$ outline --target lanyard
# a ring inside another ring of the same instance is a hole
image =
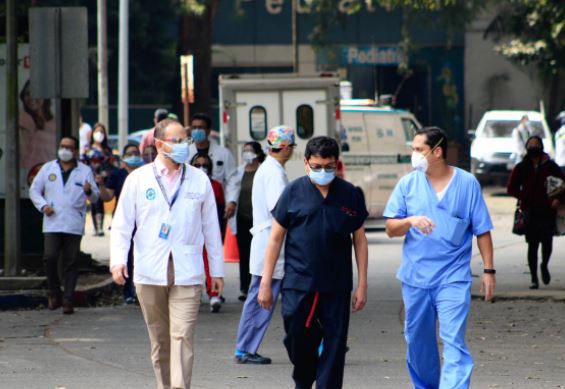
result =
[[[170,201],[167,195],[167,193],[162,183],[161,178],[157,173],[157,171],[155,163],[152,164],[152,165],[155,177],[157,181],[161,191],[165,199],[165,200],[169,206],[169,209],[171,209],[175,202],[178,197],[181,188],[184,180],[185,174],[186,169],[184,164],[182,164],[182,172],[179,184],[176,191]]]

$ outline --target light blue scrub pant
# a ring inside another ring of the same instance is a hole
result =
[[[469,388],[471,375],[473,367],[473,361],[465,343],[466,324],[471,302],[471,282],[455,282],[430,289],[418,288],[403,284],[402,290],[406,316],[405,323],[405,337],[407,345],[407,367],[415,389],[463,389]],[[439,321],[439,335],[443,344],[443,367],[440,374],[440,360],[436,335],[436,321]]]

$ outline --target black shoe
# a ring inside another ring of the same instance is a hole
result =
[[[236,356],[236,360],[238,364],[256,364],[260,365],[271,364],[271,359],[267,357],[264,357],[256,353],[254,354],[249,353],[245,353],[239,356]]]
[[[225,298],[221,295],[219,297],[222,304],[226,302]]]
[[[74,308],[72,303],[68,301],[64,301],[63,304],[63,313],[68,315],[74,313]]]
[[[247,295],[248,294],[242,293],[241,293],[238,298],[238,300],[242,302],[246,301]]]
[[[547,264],[542,264],[541,267],[541,272],[542,280],[545,285],[548,285],[550,282],[551,278],[550,273],[549,273]]]
[[[537,283],[532,283],[529,288],[530,289],[539,289],[539,284]]]

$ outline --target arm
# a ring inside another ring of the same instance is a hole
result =
[[[29,195],[31,200],[36,208],[41,212],[47,214],[47,208],[52,209],[49,205],[47,201],[44,197],[45,181],[47,173],[48,163],[43,166],[38,173],[34,179],[29,190]]]
[[[240,195],[243,173],[239,168],[236,169],[228,176],[225,193],[226,195],[226,207],[225,218],[228,219],[234,216],[238,200]]]
[[[85,184],[84,185],[84,192],[87,197],[91,203],[93,203],[97,201],[99,197],[100,193],[99,189],[97,185],[93,174],[91,169],[88,168],[88,171]]]
[[[368,285],[367,281],[368,261],[368,242],[365,233],[364,227],[361,227],[353,233],[353,242],[357,266],[358,272],[358,286],[352,301],[352,307],[354,312],[364,309],[367,299],[367,289]]]
[[[216,203],[213,189],[210,180],[206,179],[206,190],[201,210],[202,230],[204,237],[205,246],[207,251],[210,269],[210,274],[212,278],[212,290],[217,292],[221,295],[224,284],[224,273],[223,250]]]
[[[493,252],[493,245],[490,231],[483,234],[478,236],[477,237],[477,243],[484,265],[484,269],[494,269]],[[494,274],[482,274],[481,279],[481,286],[480,291],[485,293],[485,301],[489,301],[493,298],[496,285],[496,278]]]
[[[522,165],[518,163],[514,168],[511,173],[507,186],[507,193],[512,196],[518,199],[519,199],[521,186],[520,171]]]
[[[266,249],[263,271],[258,298],[259,305],[263,308],[267,310],[271,308],[273,302],[272,299],[272,291],[271,287],[272,283],[272,277],[287,230],[276,221],[277,220],[273,218],[271,234]]]
[[[121,285],[125,284],[125,279],[129,277],[127,269],[127,259],[131,243],[132,235],[136,221],[136,214],[137,182],[135,182],[135,177],[128,177],[125,182],[122,191],[120,200],[117,205],[116,211],[113,218],[111,228],[110,251],[110,268],[114,280],[117,284]]]
[[[411,227],[414,227],[421,231],[424,235],[428,235],[432,232],[435,227],[433,221],[425,216],[413,216],[400,219],[387,219],[385,226],[387,235],[391,238],[404,236],[408,232]]]

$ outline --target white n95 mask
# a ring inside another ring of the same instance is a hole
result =
[[[421,153],[416,151],[413,151],[411,158],[411,162],[413,169],[426,173],[426,172],[428,168],[428,161],[426,157]]]

